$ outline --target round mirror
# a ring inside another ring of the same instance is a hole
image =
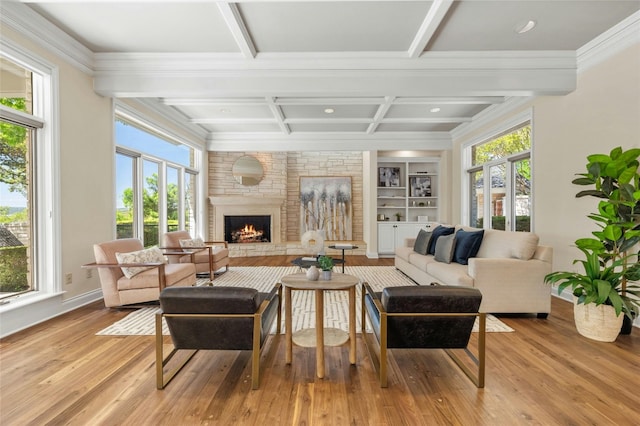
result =
[[[241,184],[248,186],[257,185],[261,180],[263,176],[263,167],[259,160],[250,156],[244,156],[237,159],[234,163],[232,169],[232,173],[236,181]]]

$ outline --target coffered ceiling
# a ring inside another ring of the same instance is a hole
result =
[[[96,92],[118,98],[136,98],[175,119],[209,141],[210,149],[256,148],[285,144],[289,149],[338,140],[343,147],[399,148],[446,148],[451,132],[487,111],[515,98],[544,95],[563,95],[575,89],[578,50],[614,26],[639,20],[640,1],[481,1],[300,1],[138,1],[24,0],[4,10],[33,22],[37,37],[50,37],[57,34],[49,22],[77,41],[66,41],[59,47],[94,75]],[[530,31],[520,33],[530,20],[536,25]]]

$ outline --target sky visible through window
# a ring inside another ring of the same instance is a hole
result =
[[[160,159],[162,159],[185,166],[191,166],[190,161],[190,150],[192,149],[185,145],[179,145],[171,143],[153,134],[142,130],[132,125],[117,120],[115,128],[116,140],[116,144],[148,155]],[[122,194],[124,190],[131,187],[131,175],[119,173],[116,178],[116,194],[118,202],[117,208],[122,208]],[[116,170],[124,170],[130,166],[127,161],[123,156],[116,156]],[[150,177],[145,174],[142,179]]]

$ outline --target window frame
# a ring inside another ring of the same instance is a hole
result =
[[[120,145],[115,139],[115,155],[119,154],[131,157],[134,163],[134,212],[133,237],[141,239],[145,245],[144,236],[143,191],[145,187],[143,166],[145,162],[157,163],[158,167],[159,206],[158,219],[158,242],[161,243],[161,238],[168,226],[167,207],[167,188],[166,171],[169,167],[178,170],[178,209],[178,225],[180,229],[186,229],[183,210],[183,199],[186,188],[183,177],[187,172],[195,175],[196,188],[195,193],[197,195],[195,216],[196,220],[196,229],[190,230],[195,236],[204,234],[204,216],[198,209],[203,191],[203,177],[201,172],[202,166],[203,148],[166,130],[135,112],[123,104],[116,104],[114,127],[117,121],[124,121],[142,131],[164,140],[181,144],[193,149],[193,166],[187,166],[128,147]],[[114,190],[114,197],[118,197]]]
[[[32,130],[32,148],[29,155],[32,162],[29,190],[31,241],[31,268],[32,290],[7,299],[10,302],[2,307],[6,309],[12,309],[50,297],[56,296],[62,293],[61,254],[61,238],[60,195],[59,154],[60,150],[58,113],[55,107],[58,103],[58,68],[54,65],[20,47],[7,39],[0,37],[0,55],[22,67],[32,72],[32,114],[2,107],[2,117]]]
[[[527,109],[461,146],[461,180],[462,184],[461,197],[461,222],[468,226],[475,226],[471,224],[472,172],[483,171],[483,190],[485,194],[490,194],[491,179],[487,179],[491,167],[504,163],[507,167],[505,184],[506,188],[505,194],[506,202],[504,206],[505,212],[505,230],[515,229],[515,209],[513,208],[515,200],[515,188],[513,184],[515,169],[513,165],[517,162],[525,158],[529,159],[531,170],[531,203],[533,207],[534,187],[533,152],[534,146],[533,114],[531,109]],[[472,147],[486,143],[517,130],[528,125],[531,127],[531,145],[529,150],[523,151],[478,165],[472,165]],[[491,202],[483,202],[483,217],[491,217]],[[530,216],[530,231],[534,233],[534,211],[531,207]],[[491,229],[492,224],[485,220],[483,224],[483,229]]]

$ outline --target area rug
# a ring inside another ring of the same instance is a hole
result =
[[[272,288],[282,276],[300,271],[297,267],[232,267],[229,271],[215,278],[213,286],[222,286],[251,287],[265,292]],[[155,331],[155,313],[159,312],[159,307],[145,307],[135,311],[96,334],[121,336],[130,335],[153,335]],[[381,291],[383,288],[393,286],[414,285],[413,281],[391,266],[346,266],[345,273],[359,277],[361,281],[367,281],[375,291]],[[325,292],[325,307],[324,326],[328,328],[335,328],[348,331],[348,293],[343,291]],[[314,292],[300,291],[293,291],[292,296],[293,317],[292,326],[293,332],[304,329],[315,327],[315,311]],[[487,332],[510,332],[515,331],[492,315],[487,315]],[[356,330],[360,332],[360,286],[357,286],[356,321]],[[169,334],[165,323],[163,327],[163,334]],[[209,280],[199,280],[198,284],[207,284]],[[476,323],[474,331],[478,328]]]

